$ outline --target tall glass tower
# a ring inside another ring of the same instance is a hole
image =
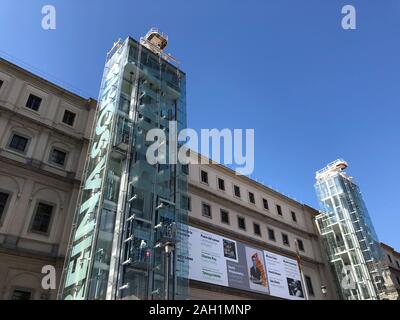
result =
[[[188,287],[187,245],[179,240],[187,227],[187,180],[183,167],[168,159],[164,164],[148,162],[146,154],[153,141],[146,139],[147,133],[153,129],[164,132],[166,137],[164,141],[168,156],[177,150],[177,133],[186,127],[186,112],[185,75],[177,66],[177,62],[163,51],[168,41],[167,36],[156,29],[152,29],[138,42],[131,38],[116,42],[107,56],[92,135],[82,184],[59,295],[59,299],[186,299]]]
[[[336,278],[341,297],[349,300],[388,299],[392,290],[386,281],[389,275],[379,243],[378,239],[360,191],[354,180],[343,171],[347,168],[347,164],[344,160],[340,159],[329,164],[324,168],[316,173],[316,182],[315,187],[322,211],[316,218],[317,225],[325,243],[331,266]]]

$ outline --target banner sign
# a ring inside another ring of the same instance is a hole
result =
[[[293,300],[300,300],[304,299],[304,293],[298,266],[297,261],[280,255],[248,246],[240,242],[227,238],[196,228],[189,226],[188,234],[189,268],[189,278],[193,280],[265,294]]]

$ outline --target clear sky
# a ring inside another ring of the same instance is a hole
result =
[[[188,125],[192,128],[255,128],[255,171],[253,177],[302,202],[318,207],[313,187],[315,171],[339,157],[343,157],[349,164],[348,173],[355,177],[360,186],[380,240],[400,250],[400,212],[397,204],[400,198],[400,125],[400,0],[302,0],[234,1],[230,0],[128,1],[70,0],[66,1],[2,0],[0,6],[0,55],[30,68],[86,97],[97,97],[106,53],[117,39],[130,35],[137,39],[154,26],[168,34],[170,42],[167,50],[181,62],[181,67],[187,74],[187,95]],[[41,7],[47,4],[55,5],[57,15],[57,30],[45,31],[41,28]],[[341,8],[347,4],[354,5],[357,11],[357,30],[342,30],[341,25]]]

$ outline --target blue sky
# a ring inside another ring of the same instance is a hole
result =
[[[400,222],[397,200],[400,196],[400,142],[399,110],[400,104],[400,0],[340,0],[196,1],[126,1],[72,0],[66,1],[2,0],[0,14],[0,55],[16,62],[87,97],[97,98],[106,53],[117,38],[130,35],[136,39],[145,34],[151,26],[158,27],[169,35],[170,42],[167,50],[181,62],[181,67],[187,74],[187,95],[188,125],[192,128],[255,128],[255,168],[254,177],[284,193],[317,208],[313,186],[314,172],[338,157],[342,157],[349,162],[348,172],[356,178],[362,191],[380,240],[400,250],[399,226]],[[52,3],[57,9],[57,30],[45,31],[41,28],[41,7]],[[341,8],[348,3],[354,5],[357,11],[357,30],[344,31],[341,27]]]

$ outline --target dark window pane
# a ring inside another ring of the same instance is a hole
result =
[[[303,240],[299,240],[298,238],[297,242],[299,250],[300,251],[304,251],[304,245],[302,241]]]
[[[241,196],[240,191],[240,190],[239,186],[236,186],[235,184],[234,189],[234,193],[236,197],[240,197]]]
[[[36,211],[32,225],[31,230],[35,232],[43,233],[47,233],[49,230],[50,223],[53,209],[53,206],[42,203],[39,203],[37,207]]]
[[[263,203],[264,209],[267,209],[268,211],[269,207],[268,200],[267,199],[263,199]]]
[[[229,215],[228,211],[224,210],[221,210],[221,222],[224,223],[229,224]]]
[[[28,141],[28,139],[19,135],[15,134],[14,134],[9,145],[10,148],[23,152],[25,151]]]
[[[218,185],[220,190],[225,190],[225,184],[223,179],[219,178],[218,179]]]
[[[201,181],[208,184],[208,174],[207,172],[202,170],[201,173]]]
[[[280,205],[275,206],[277,207],[277,213],[280,215],[282,215],[282,209]]]
[[[260,225],[256,223],[253,224],[254,229],[254,233],[259,236],[261,236],[261,232]]]
[[[269,240],[276,241],[275,237],[275,233],[273,229],[268,229],[268,234]]]
[[[6,207],[9,196],[9,194],[2,192],[0,192],[0,220],[1,218],[2,217],[5,210],[5,206]]]
[[[292,217],[292,219],[294,222],[298,222],[297,221],[296,213],[292,211],[291,213]]]
[[[244,230],[246,229],[245,220],[243,217],[238,217],[238,226],[239,228]]]
[[[13,294],[11,298],[11,300],[30,300],[31,296],[31,292],[27,291],[19,290],[14,290]]]
[[[312,296],[314,296],[315,295],[312,282],[311,277],[307,276],[305,276],[305,280],[307,288],[308,294]]]
[[[4,82],[1,80],[0,81],[0,90],[2,87]]]
[[[255,197],[253,193],[249,192],[249,201],[254,204],[255,202]]]
[[[76,115],[76,114],[68,110],[65,110],[62,122],[71,126],[73,126]]]
[[[41,103],[42,99],[32,94],[30,94],[26,103],[26,107],[36,111],[38,111]]]
[[[60,151],[62,150],[54,149],[53,149],[51,153],[50,161],[59,165],[63,166],[65,163],[66,156],[66,152]]]
[[[391,263],[392,263],[392,259],[390,255],[387,255],[388,259],[390,262]]]
[[[282,234],[282,241],[284,245],[288,245],[289,247],[289,239],[287,234]]]
[[[203,216],[211,218],[211,209],[210,205],[206,204],[203,203],[202,208],[202,214]]]

